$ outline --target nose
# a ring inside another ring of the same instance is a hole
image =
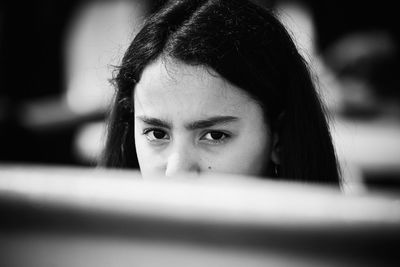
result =
[[[187,147],[182,147],[177,149],[170,154],[167,160],[165,175],[169,177],[186,173],[196,174],[200,173],[201,170],[198,158],[193,148]]]

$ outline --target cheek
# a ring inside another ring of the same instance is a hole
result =
[[[227,146],[221,153],[210,158],[208,160],[209,171],[237,174],[250,175],[262,175],[264,170],[268,167],[267,164],[270,157],[270,143],[269,139],[265,138],[264,139],[249,141],[240,139],[230,146]]]
[[[147,143],[147,142],[146,138],[142,135],[139,129],[135,129],[135,147],[137,156],[139,163],[140,170],[143,176],[148,174],[151,173],[156,173],[157,168],[158,164],[157,153],[155,153]]]

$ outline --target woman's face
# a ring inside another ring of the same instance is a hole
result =
[[[248,175],[261,175],[265,169],[266,159],[270,157],[271,138],[269,128],[264,119],[262,108],[241,89],[232,85],[212,71],[202,66],[192,66],[170,60],[164,61],[158,60],[145,68],[140,81],[136,86],[134,93],[135,137],[136,150],[142,175],[148,177],[154,174],[170,176],[187,172],[217,172]]]

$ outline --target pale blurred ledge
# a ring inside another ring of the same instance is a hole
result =
[[[400,194],[400,125],[399,120],[391,118],[362,121],[357,121],[336,117],[331,125],[332,135],[335,147],[341,167],[345,184],[345,190],[353,192],[390,191]]]
[[[334,188],[302,184],[277,182],[246,177],[219,175],[184,177],[172,179],[160,179],[142,180],[138,172],[130,171],[81,168],[17,165],[0,165],[0,211],[2,215],[0,234],[0,256],[0,266],[326,266],[399,266],[398,245],[400,241],[400,197],[394,195],[374,194],[345,194]]]

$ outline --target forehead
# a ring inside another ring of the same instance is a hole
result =
[[[134,91],[135,115],[142,115],[160,117],[168,119],[191,117],[189,118],[197,117],[223,115],[232,115],[244,117],[253,109],[257,106],[256,102],[244,91],[228,82],[212,70],[202,66],[193,66],[171,60],[164,61],[160,59],[145,67],[141,78]]]

